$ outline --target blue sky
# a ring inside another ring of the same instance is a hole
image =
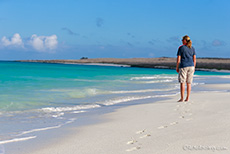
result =
[[[197,53],[197,57],[221,57],[230,58],[230,29],[230,0],[195,0],[191,1],[177,0],[118,0],[114,1],[108,0],[43,0],[36,1],[26,0],[0,0],[0,60],[29,59],[78,59],[84,56],[89,58],[110,57],[120,58],[149,57],[175,57],[178,47],[181,43],[181,37],[186,34],[190,36]]]

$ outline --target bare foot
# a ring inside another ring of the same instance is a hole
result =
[[[183,102],[183,99],[181,99],[176,102]]]
[[[187,98],[183,101],[188,102],[190,100]]]

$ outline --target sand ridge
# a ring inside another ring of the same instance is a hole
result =
[[[20,62],[30,62],[49,63],[63,63],[82,64],[96,63],[103,64],[111,64],[124,65],[128,65],[132,67],[136,67],[153,68],[166,68],[175,69],[176,67],[176,58],[160,57],[162,58],[94,58],[90,59],[70,60],[20,60]],[[230,70],[230,58],[197,58],[197,62],[196,69],[207,69],[226,70]]]

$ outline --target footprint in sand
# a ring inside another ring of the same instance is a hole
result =
[[[145,132],[146,130],[145,128],[144,130],[138,131],[137,130],[136,134],[141,134]]]
[[[166,126],[161,126],[157,128],[160,129],[161,129],[169,127],[165,125]]]
[[[172,125],[178,124],[178,122],[176,121],[169,124]]]
[[[141,148],[140,146],[136,146],[138,147],[134,147],[130,149],[125,150],[128,152],[129,152],[137,150]]]
[[[158,129],[163,129],[169,127],[166,125],[162,125],[164,126],[159,126]],[[179,123],[176,121],[171,123],[169,124],[171,125],[175,125]]]
[[[137,139],[136,141],[133,137],[132,140],[128,141],[127,144],[133,144],[137,142]]]
[[[149,134],[147,134],[142,136],[139,138],[144,138],[152,136]]]

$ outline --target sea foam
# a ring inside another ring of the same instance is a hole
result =
[[[9,143],[23,141],[28,140],[36,138],[36,136],[30,136],[30,137],[16,138],[13,139],[0,141],[0,144],[4,144]]]
[[[69,107],[52,107],[42,108],[41,110],[44,112],[61,112],[66,111],[64,112],[68,111],[72,111],[85,109],[89,109],[101,107],[101,106],[97,104],[93,104],[91,105],[80,105]]]

